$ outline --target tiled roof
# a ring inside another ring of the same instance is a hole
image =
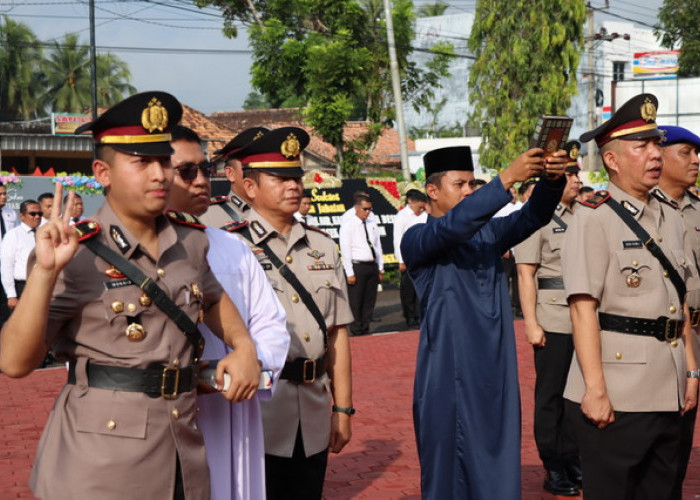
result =
[[[214,121],[202,113],[184,104],[183,105],[183,115],[181,124],[194,130],[207,144],[207,150],[210,157],[213,156],[214,151],[224,146],[236,133],[224,125]]]
[[[255,110],[234,112],[217,112],[208,116],[214,121],[237,132],[253,126],[265,126],[271,128],[276,128],[284,126],[297,126],[305,129],[312,138],[307,150],[330,163],[334,163],[335,149],[331,144],[324,141],[319,135],[315,135],[313,129],[302,122],[302,116],[299,108],[291,108],[289,109]],[[370,158],[373,163],[385,166],[400,165],[399,155],[400,151],[398,132],[394,129],[384,129]],[[345,127],[344,136],[345,141],[356,139],[367,130],[368,122],[348,122]],[[415,144],[413,140],[407,139],[408,151],[415,151]]]

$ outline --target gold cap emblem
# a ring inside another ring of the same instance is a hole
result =
[[[301,147],[299,142],[295,134],[290,133],[287,138],[282,144],[280,150],[282,155],[289,159],[299,156],[301,151]]]
[[[579,152],[579,148],[574,145],[570,150],[570,151],[569,155],[572,160],[576,160],[578,158]]]
[[[258,139],[264,135],[265,134],[261,131],[258,131],[256,135],[254,136],[253,141],[254,141]]]
[[[143,127],[151,133],[157,130],[163,132],[168,124],[168,113],[166,109],[158,99],[154,97],[149,103],[147,108],[143,110],[141,119]]]
[[[657,109],[653,102],[647,96],[644,103],[641,107],[641,117],[647,122],[652,122],[656,120],[657,113]]]

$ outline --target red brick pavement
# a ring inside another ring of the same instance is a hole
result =
[[[359,411],[354,418],[353,439],[344,451],[330,459],[325,491],[327,499],[416,499],[420,497],[418,464],[413,435],[411,413],[411,398],[414,363],[418,336],[416,331],[351,339],[353,356],[355,404]],[[65,371],[59,368],[39,371],[22,380],[11,380],[0,374],[0,499],[33,498],[26,486],[40,433],[54,399],[65,377]],[[542,491],[543,470],[538,458],[532,434],[532,415],[534,376],[532,351],[523,341],[522,321],[517,321],[516,326],[523,412],[523,451],[523,500],[552,500],[556,498]],[[697,432],[689,471],[684,490],[684,499],[700,499],[700,432]]]

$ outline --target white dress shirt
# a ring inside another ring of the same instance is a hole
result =
[[[11,230],[19,225],[20,220],[16,211],[8,206],[9,205],[4,205],[0,211],[0,218],[1,216],[5,226],[5,234]],[[0,234],[0,241],[1,243],[4,235]]]
[[[198,396],[199,413],[197,421],[205,440],[205,447],[210,470],[212,500],[265,500],[264,445],[260,400],[269,400],[287,356],[291,338],[286,327],[286,313],[256,258],[246,244],[235,235],[215,228],[206,228],[210,246],[207,258],[213,273],[236,306],[254,341],[263,369],[273,371],[273,389],[258,391],[253,399],[233,404],[218,394],[203,394]],[[221,359],[231,352],[231,348],[227,346],[201,322],[200,329],[206,341],[202,359]]]
[[[35,246],[35,233],[26,223],[22,223],[8,232],[7,232],[0,246],[0,273],[7,298],[13,298],[17,297],[14,280],[26,280],[27,276],[27,264],[28,256]]]
[[[308,225],[314,226],[318,226],[318,219],[316,216],[308,214],[305,217],[300,214],[300,212],[295,212],[294,216],[298,221],[306,223]]]
[[[424,211],[417,215],[415,213],[408,204],[398,212],[394,220],[393,238],[394,254],[399,264],[404,262],[401,255],[400,246],[401,239],[406,231],[415,224],[424,223],[427,221],[427,212]]]
[[[343,266],[348,277],[354,276],[354,271],[352,265],[352,261],[362,261],[364,262],[376,260],[379,270],[383,272],[383,257],[379,229],[376,223],[368,217],[366,221],[367,234],[365,228],[361,219],[355,214],[348,217],[344,215],[340,227],[340,244],[341,254],[343,261]],[[374,249],[375,256],[372,255],[372,251],[367,242],[367,235]]]

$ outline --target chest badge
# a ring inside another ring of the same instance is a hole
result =
[[[642,278],[641,278],[637,272],[637,270],[634,270],[631,274],[627,275],[626,279],[626,283],[629,288],[637,288],[640,286]]]
[[[311,252],[307,252],[307,255],[311,257],[315,260],[317,261],[321,259],[324,255],[325,257],[325,253],[321,252],[320,252],[317,250],[312,250]]]
[[[121,279],[125,278],[125,275],[120,271],[113,266],[112,266],[106,270],[105,273],[109,278],[116,279]]]

